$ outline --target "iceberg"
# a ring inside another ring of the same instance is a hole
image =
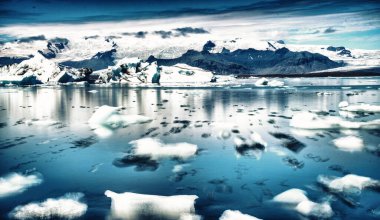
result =
[[[82,216],[86,213],[87,209],[87,205],[79,201],[85,195],[81,193],[68,193],[61,197],[56,199],[54,198],[50,198],[45,201],[40,203],[36,202],[30,203],[22,206],[18,206],[8,215],[12,218],[24,220],[25,219],[72,219],[77,218]]]
[[[346,137],[341,137],[333,140],[334,145],[340,149],[344,151],[354,152],[355,151],[360,151],[364,148],[364,144],[363,139],[360,138],[355,136],[344,136]]]
[[[160,141],[160,140],[152,138],[143,138],[130,142],[132,145],[132,150],[134,155],[143,156],[147,156],[151,159],[155,160],[163,158],[172,158],[187,159],[195,155],[198,149],[196,145],[184,142],[183,143],[165,144]]]
[[[262,78],[258,79],[255,83],[255,86],[260,87],[266,86],[273,87],[280,87],[284,86],[284,82],[277,80],[269,80],[266,78]]]
[[[119,219],[141,219],[146,218],[163,219],[194,219],[195,211],[194,205],[196,199],[199,197],[195,195],[185,195],[165,196],[141,194],[126,192],[121,194],[108,190],[104,194],[112,200],[111,207],[111,214],[112,218]]]
[[[89,75],[92,73],[92,70],[87,68],[77,69],[64,67],[59,65],[53,61],[46,58],[42,55],[40,53],[36,53],[32,58],[25,60],[20,63],[2,67],[0,69],[1,76],[0,81],[4,80],[5,81],[11,80],[17,84],[24,85],[31,85],[47,83],[51,83],[55,84],[60,83],[65,83],[84,80],[87,80]]]
[[[140,123],[146,123],[152,121],[152,119],[146,116],[140,115],[124,115],[119,113],[120,107],[115,107],[104,105],[96,110],[90,118],[88,122],[90,126],[98,136],[103,137],[107,137],[111,135],[113,130],[119,128],[123,126],[127,126]]]
[[[294,115],[290,121],[290,126],[295,128],[308,129],[341,129],[339,128],[346,129],[376,129],[380,128],[380,119],[378,119],[366,122],[360,122],[348,121],[336,116],[320,116],[314,113],[306,112],[301,112]]]
[[[31,175],[24,175],[16,173],[13,173],[1,178],[0,179],[0,198],[3,197],[9,196],[15,194],[24,192],[27,188],[38,185],[42,183],[42,178],[38,175],[33,174]]]
[[[237,210],[225,210],[222,215],[219,219],[220,220],[262,220],[260,219],[250,215],[244,214]]]
[[[328,218],[333,217],[334,213],[329,203],[328,202],[318,203],[312,201],[306,196],[306,192],[302,190],[294,188],[293,188],[279,194],[273,198],[273,201],[292,205],[293,208],[299,213],[305,216],[321,219],[319,218]]]
[[[322,175],[318,176],[318,182],[330,190],[334,192],[343,192],[347,193],[354,192],[360,192],[364,189],[370,187],[378,187],[380,186],[380,182],[376,180],[370,179],[372,178],[357,175],[353,174],[348,174],[348,175],[341,177],[326,176]]]
[[[380,105],[372,105],[364,103],[359,104],[355,105],[354,104],[350,104],[346,101],[343,101],[339,103],[339,108],[344,111],[353,112],[380,112]]]
[[[299,189],[293,188],[294,189],[290,189],[277,195],[273,198],[274,201],[284,203],[297,204],[301,203],[303,201],[307,201],[308,199],[305,191]]]

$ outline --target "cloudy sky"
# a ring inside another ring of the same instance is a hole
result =
[[[348,0],[315,1],[299,0],[282,1],[278,0],[223,0],[128,0],[121,3],[116,0],[109,0],[105,1],[95,0],[80,1],[72,0],[0,0],[0,40],[4,41],[8,39],[34,37],[42,35],[52,37],[71,33],[91,35],[112,34],[116,33],[141,37],[149,33],[161,34],[162,37],[171,37],[175,35],[186,35],[186,31],[197,33],[205,32],[228,38],[241,37],[264,40],[284,40],[289,43],[300,44],[342,45],[350,48],[371,49],[380,49],[380,1]],[[193,29],[182,29],[189,27]]]

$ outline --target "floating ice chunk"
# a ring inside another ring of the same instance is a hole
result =
[[[355,151],[361,151],[364,147],[364,143],[362,139],[358,137],[354,136],[348,136],[344,137],[341,137],[333,140],[334,145],[340,149],[344,151],[354,152]]]
[[[352,112],[380,112],[380,105],[372,105],[363,103],[355,105],[354,104],[350,104],[346,101],[343,101],[338,104],[340,105],[338,105],[341,110]]]
[[[260,220],[260,219],[250,215],[244,214],[237,210],[225,210],[222,215],[219,219],[220,220]]]
[[[113,107],[104,105],[99,107],[91,117],[88,122],[90,126],[96,134],[102,137],[106,137],[112,134],[112,130],[118,128],[122,126],[126,126],[134,124],[150,122],[152,119],[146,116],[138,115],[123,115],[119,113],[120,107]]]
[[[61,219],[72,219],[77,218],[85,214],[87,210],[87,205],[79,201],[85,194],[79,193],[68,193],[61,197],[56,199],[50,198],[43,202],[39,203],[30,203],[26,205],[22,206],[18,206],[10,213],[10,217],[17,219],[54,219],[58,218]]]
[[[306,112],[300,112],[302,113],[295,114],[290,121],[290,126],[292,127],[304,129],[331,129],[335,128],[354,129],[375,129],[380,128],[380,119],[375,120],[366,122],[360,122],[348,121],[336,116],[320,116],[314,113]]]
[[[318,176],[318,182],[326,187],[331,190],[337,192],[351,192],[359,190],[359,192],[365,188],[368,187],[376,187],[380,186],[380,182],[376,180],[374,180],[368,177],[359,176],[354,174],[349,174],[345,176],[340,178],[338,177],[334,177],[326,176],[322,175]]]
[[[95,90],[90,90],[87,92],[92,93],[97,93],[99,91]]]
[[[268,82],[268,86],[273,87],[280,87],[284,86],[284,82],[277,80],[271,80]]]
[[[196,199],[199,197],[195,195],[182,195],[168,196],[150,195],[133,193],[127,192],[118,194],[109,190],[108,189],[105,193],[106,196],[112,199],[111,208],[111,212],[112,218],[121,219],[135,219],[150,218],[163,219],[161,218],[170,219],[182,219],[180,218],[188,219],[187,217],[191,216],[194,217],[195,211],[194,205]]]
[[[329,218],[333,216],[333,211],[329,203],[325,202],[326,203],[316,203],[309,200],[306,200],[301,202],[295,207],[296,211],[297,211],[303,215],[320,219],[321,218]]]
[[[298,204],[303,201],[308,201],[308,199],[306,195],[306,192],[302,190],[295,188],[293,188],[279,194],[273,198],[274,201],[284,203],[294,204]]]
[[[160,140],[152,138],[143,138],[131,142],[134,154],[140,156],[147,156],[154,160],[167,157],[186,159],[196,154],[197,150],[197,145],[192,144],[184,142],[180,143],[170,144],[163,144]]]
[[[258,79],[255,83],[255,86],[264,86],[268,85],[269,80],[266,78],[262,78]]]
[[[22,175],[17,173],[13,173],[9,175],[4,177],[0,177],[0,198],[3,197],[9,196],[13,194],[21,193],[30,187],[41,184],[42,182],[42,178],[37,175]]]
[[[258,79],[255,83],[255,86],[261,87],[263,86],[276,87],[280,87],[284,86],[284,82],[277,80],[269,80],[266,78],[262,78]]]
[[[307,196],[306,197],[306,192],[302,190],[294,188],[279,194],[273,198],[274,201],[284,203],[290,204],[294,205],[294,209],[301,214],[306,216],[318,218],[328,218],[334,215],[331,207],[329,203],[325,202],[326,203],[316,203],[312,201],[311,202]]]

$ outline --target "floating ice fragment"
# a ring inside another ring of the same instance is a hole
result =
[[[50,198],[43,202],[39,203],[30,203],[26,205],[22,206],[18,206],[9,214],[12,218],[25,220],[23,219],[72,219],[77,218],[85,214],[87,210],[87,205],[79,201],[85,194],[79,193],[68,193],[61,197],[56,199]]]
[[[348,193],[353,192],[359,192],[365,188],[370,187],[378,187],[380,186],[380,182],[376,180],[374,180],[368,177],[360,176],[353,174],[349,174],[341,178],[337,177],[326,176],[322,175],[318,176],[318,182],[329,189],[330,190],[336,192],[344,192]]]
[[[340,105],[338,105],[341,110],[352,112],[380,112],[380,105],[372,105],[364,103],[359,104],[355,105],[356,104],[350,104],[346,101],[343,101],[338,104]]]
[[[269,80],[266,78],[262,78],[258,79],[255,83],[255,86],[261,87],[264,86],[276,87],[280,87],[284,86],[284,82],[277,80]]]
[[[197,150],[197,145],[192,144],[184,142],[181,143],[167,144],[162,143],[160,140],[152,138],[143,138],[131,142],[134,155],[145,156],[149,156],[152,160],[169,157],[174,158],[187,159],[192,156],[196,154]]]
[[[97,93],[99,91],[95,90],[90,90],[87,92],[92,93]]]
[[[293,188],[279,194],[273,198],[274,201],[284,203],[294,204],[298,204],[303,201],[307,201],[308,199],[306,195],[306,192],[302,190],[295,188]]]
[[[42,178],[37,175],[24,175],[16,173],[13,173],[9,175],[4,177],[0,177],[0,198],[3,197],[9,196],[13,194],[21,193],[30,187],[41,184],[42,182]]]
[[[329,203],[325,202],[326,203],[316,203],[309,200],[306,200],[301,202],[296,206],[296,210],[300,213],[305,216],[308,216],[320,219],[321,218],[328,218],[332,217],[334,213],[333,212],[331,207]]]
[[[222,215],[219,219],[220,220],[260,220],[260,219],[250,215],[244,214],[237,210],[225,210]]]
[[[199,197],[195,195],[185,195],[165,196],[141,194],[127,192],[118,194],[109,190],[108,189],[105,193],[106,196],[112,199],[111,208],[111,212],[112,218],[121,219],[141,219],[145,218],[154,219],[189,219],[189,217],[195,217],[195,207],[194,209],[195,200]]]
[[[331,207],[329,203],[326,202],[322,203],[316,203],[312,201],[310,201],[306,195],[305,191],[299,189],[293,188],[279,194],[273,198],[274,201],[289,204],[294,205],[294,209],[302,215],[317,218],[328,218],[332,217],[334,213],[333,212]]]
[[[360,122],[348,121],[336,116],[320,116],[314,113],[306,112],[300,112],[302,113],[295,114],[292,118],[290,122],[290,126],[292,127],[304,129],[332,129],[336,128],[353,129],[375,129],[380,128],[380,119],[375,120],[366,122]]]
[[[344,136],[346,137],[341,137],[333,140],[334,145],[340,149],[344,151],[354,152],[355,151],[361,151],[364,147],[364,143],[362,139],[358,137],[354,136]]]
[[[138,115],[123,115],[118,112],[119,107],[113,107],[105,105],[99,107],[91,117],[88,122],[90,126],[96,134],[102,137],[106,137],[112,134],[112,130],[120,127],[134,124],[150,122],[152,119],[146,116]]]

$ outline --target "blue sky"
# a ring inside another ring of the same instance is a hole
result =
[[[376,0],[369,1],[351,0],[312,1],[300,0],[288,1],[272,0],[268,1],[264,0],[229,0],[225,1],[209,0],[137,0],[119,1],[113,0],[101,1],[97,0],[87,1],[64,0],[60,1],[54,0],[0,0],[0,34],[7,35],[5,29],[13,26],[26,25],[63,24],[71,25],[86,24],[94,24],[102,22],[139,21],[149,19],[163,19],[172,18],[185,19],[202,15],[203,20],[211,19],[214,23],[212,27],[222,25],[226,19],[233,20],[245,25],[246,29],[242,28],[236,32],[236,37],[239,37],[239,31],[263,33],[262,39],[271,36],[281,37],[288,42],[303,44],[319,44],[344,45],[352,48],[375,49],[380,49],[380,30],[380,1]],[[265,18],[265,27],[249,27],[246,22]],[[282,33],[275,35],[270,33],[277,29]],[[155,28],[160,31],[160,25]],[[21,31],[18,35],[22,35]]]

